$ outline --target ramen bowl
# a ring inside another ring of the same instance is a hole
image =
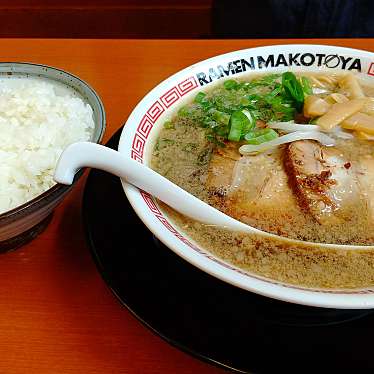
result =
[[[121,155],[146,165],[150,165],[150,161],[157,137],[165,122],[175,114],[181,106],[193,100],[196,94],[228,79],[267,73],[294,72],[355,72],[366,81],[374,83],[374,54],[364,51],[332,46],[310,45],[277,45],[236,51],[215,57],[195,64],[175,74],[161,83],[146,95],[131,113],[122,132],[118,149]],[[349,282],[343,287],[312,287],[279,280],[264,272],[260,273],[246,270],[214,254],[196,241],[182,225],[177,225],[170,215],[153,196],[129,184],[122,178],[124,192],[132,206],[145,225],[168,247],[184,259],[205,272],[224,281],[248,291],[289,302],[320,307],[358,309],[374,307],[374,282],[360,287],[350,287]],[[267,242],[266,258],[270,258],[278,253],[284,257],[293,252],[292,261],[297,261],[298,257],[316,254],[323,260],[325,254],[331,251],[332,263],[341,261],[345,264],[352,262],[360,263],[361,258],[357,261],[357,256],[363,256],[367,266],[371,267],[374,255],[370,246],[358,246],[310,243],[280,237],[276,237],[274,242]],[[316,273],[327,270],[310,264],[306,272]],[[288,272],[287,266],[279,271]],[[356,270],[365,272],[365,268],[358,268]],[[340,276],[338,271],[335,276]]]

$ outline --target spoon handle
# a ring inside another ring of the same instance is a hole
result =
[[[228,216],[197,198],[162,176],[146,166],[107,147],[93,143],[87,142],[79,142],[71,145],[63,152],[58,162],[55,173],[54,178],[56,182],[64,184],[72,184],[75,174],[81,167],[90,167],[104,170],[117,176],[123,179],[127,182],[151,194],[181,213],[191,218],[204,223],[228,228],[241,231],[259,232],[260,231],[242,223]]]

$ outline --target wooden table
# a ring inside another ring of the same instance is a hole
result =
[[[84,178],[57,210],[50,225],[37,239],[20,249],[0,256],[0,373],[46,373],[50,374],[67,373],[91,374],[128,373],[222,373],[223,370],[202,362],[174,348],[148,330],[120,305],[108,289],[96,269],[86,245],[81,222],[81,202]],[[166,77],[184,67],[205,58],[232,50],[270,44],[283,44],[285,40],[182,40],[81,40],[1,39],[0,44],[1,60],[35,62],[59,67],[77,75],[91,84],[103,100],[107,115],[107,127],[104,142],[118,129],[144,94]],[[318,40],[320,44],[332,44],[360,48],[374,51],[374,39]],[[314,42],[297,40],[292,42]]]

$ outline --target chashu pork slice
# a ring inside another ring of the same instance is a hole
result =
[[[231,216],[248,224],[254,224],[267,221],[265,226],[260,224],[262,228],[280,233],[282,220],[291,220],[293,215],[299,208],[291,190],[288,185],[288,179],[283,167],[281,150],[274,150],[271,156],[265,153],[254,156],[241,156],[238,151],[238,145],[230,145],[214,151],[209,166],[206,186],[211,193],[216,196],[215,202],[219,209]]]
[[[284,163],[291,187],[297,196],[299,204],[304,210],[309,212],[320,224],[327,225],[336,225],[345,222],[358,222],[358,217],[368,216],[368,202],[367,197],[363,192],[358,180],[356,167],[349,162],[340,152],[333,148],[325,147],[314,141],[306,140],[292,142],[286,147]]]
[[[233,143],[227,142],[224,148],[216,148],[213,152],[209,165],[207,176],[206,186],[213,191],[219,195],[223,195],[226,194],[231,185],[234,170],[236,162],[241,159],[241,155],[239,154],[237,145]]]

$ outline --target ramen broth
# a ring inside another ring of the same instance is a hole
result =
[[[162,209],[186,234],[207,251],[229,263],[250,273],[279,282],[312,288],[345,289],[364,288],[374,285],[374,251],[369,249],[355,250],[345,250],[333,248],[325,248],[317,246],[312,247],[306,243],[287,243],[281,238],[266,238],[252,234],[245,234],[231,231],[194,221],[181,215],[164,204],[160,202]]]
[[[191,103],[166,123],[159,135],[151,161],[152,168],[186,190],[204,201],[238,220],[265,231],[289,238],[320,243],[374,245],[374,160],[373,143],[369,134],[343,129],[340,134],[333,135],[335,146],[327,147],[314,140],[302,140],[280,145],[254,154],[242,154],[239,150],[246,140],[232,141],[213,133],[210,128],[201,125],[202,114],[197,103]],[[302,244],[295,246],[285,245],[282,239],[266,239],[253,235],[236,233],[190,220],[162,204],[163,208],[170,217],[200,245],[219,257],[242,268],[280,281],[314,287],[343,288],[362,287],[374,283],[374,255],[369,251],[327,250]],[[336,76],[319,75],[307,76],[313,91],[309,93],[328,102],[332,93],[345,102],[344,96],[356,103],[362,98],[356,99],[345,91],[345,87],[336,83],[340,78]],[[221,85],[213,88],[204,98],[219,103],[223,109],[219,116],[230,114],[230,105],[237,111],[239,102],[243,100],[243,89],[228,89]],[[274,119],[274,112],[266,113],[266,105],[263,112],[256,112],[256,134],[262,142],[264,131]],[[316,122],[295,110],[292,121],[304,124]],[[275,88],[259,84],[255,95],[265,95]],[[374,89],[360,84],[363,95],[369,97],[374,96]],[[278,130],[278,140],[285,133]],[[238,83],[242,85],[252,81],[243,80]],[[251,78],[260,80],[267,76]]]

